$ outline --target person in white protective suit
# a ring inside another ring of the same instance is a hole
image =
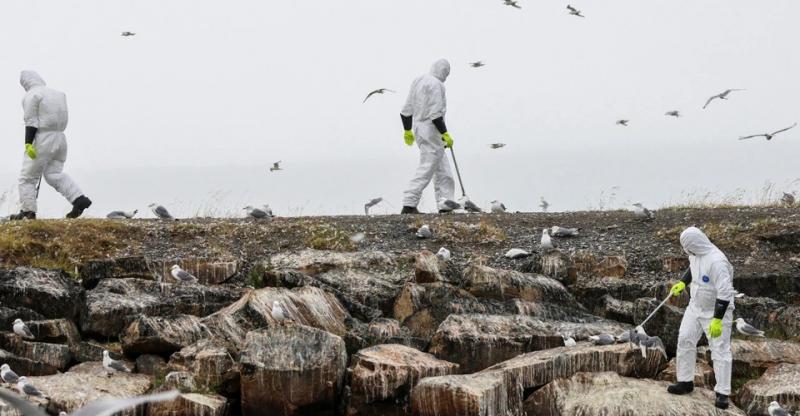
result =
[[[733,287],[733,268],[726,257],[709,239],[702,231],[692,226],[683,231],[680,237],[680,242],[684,250],[689,256],[690,266],[681,280],[671,288],[672,295],[677,296],[689,285],[691,298],[683,317],[679,332],[677,348],[677,382],[668,387],[668,392],[674,394],[686,394],[693,391],[697,348],[697,343],[705,332],[711,350],[716,382],[716,407],[723,409],[728,408],[731,383],[732,359],[730,341],[732,329],[735,291]]]
[[[419,214],[418,207],[422,193],[433,179],[436,201],[440,212],[448,212],[458,205],[453,202],[454,194],[454,180],[444,148],[453,147],[453,141],[447,129],[444,119],[446,112],[446,91],[444,83],[450,72],[450,63],[442,58],[434,63],[429,73],[416,78],[411,85],[406,102],[401,111],[401,118],[405,132],[404,137],[405,143],[410,147],[416,139],[420,152],[420,162],[415,174],[404,194],[402,214]]]
[[[9,217],[15,220],[36,219],[38,188],[42,177],[72,204],[72,210],[67,214],[67,218],[77,218],[91,205],[91,201],[84,195],[78,186],[63,170],[67,155],[67,144],[64,132],[68,121],[68,112],[65,94],[48,87],[40,76],[34,71],[26,70],[21,73],[20,82],[26,92],[22,102],[26,132],[24,159],[19,181],[19,189],[21,210],[19,214]]]

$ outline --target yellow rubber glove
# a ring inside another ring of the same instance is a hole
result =
[[[713,319],[712,319],[708,329],[709,334],[711,338],[716,338],[722,335],[722,320],[720,319],[715,318]]]
[[[674,297],[676,297],[680,295],[685,288],[686,284],[682,281],[677,282],[679,283],[674,284],[670,290],[670,291]]]
[[[450,132],[444,132],[446,133],[442,134],[442,139],[445,143],[445,147],[448,148],[452,148],[453,146],[453,140],[449,133]]]
[[[414,144],[415,138],[415,137],[412,130],[405,130],[404,133],[404,140],[407,146],[411,146]]]
[[[37,155],[37,153],[35,147],[31,144],[27,144],[26,142],[25,147],[25,151],[28,156],[32,159],[36,159]]]

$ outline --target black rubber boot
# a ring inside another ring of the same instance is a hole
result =
[[[729,398],[727,395],[719,394],[721,393],[716,393],[715,407],[716,407],[723,410],[728,408],[729,406]]]
[[[89,208],[93,202],[90,199],[83,195],[82,195],[74,200],[72,209],[66,216],[66,218],[74,219],[80,217],[85,209]]]
[[[667,391],[672,394],[681,395],[687,394],[692,392],[694,388],[693,382],[677,382],[677,383],[669,385]]]
[[[36,213],[31,211],[21,211],[20,213],[9,216],[9,220],[23,220],[27,219],[34,220],[36,219]]]
[[[420,213],[416,207],[414,207],[404,206],[401,211],[401,214],[420,214]]]

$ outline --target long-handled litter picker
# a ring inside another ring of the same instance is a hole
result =
[[[460,187],[462,192],[462,196],[466,198],[466,195],[463,184],[458,165],[455,157],[453,148],[451,146],[450,148],[451,154],[455,168],[459,182]]]
[[[653,310],[650,314],[638,327],[643,327],[656,313],[656,312],[660,310],[672,296],[672,295],[671,291],[666,298]]]

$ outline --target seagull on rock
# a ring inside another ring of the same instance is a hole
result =
[[[433,234],[430,228],[430,227],[426,224],[420,227],[416,233],[416,237],[423,239],[432,238]]]
[[[596,345],[610,345],[615,343],[616,341],[614,336],[609,334],[600,334],[598,335],[589,336],[588,339]]]
[[[634,215],[638,218],[642,219],[644,221],[652,221],[654,218],[654,213],[643,206],[640,202],[633,203],[633,209]]]
[[[17,382],[19,380],[19,376],[12,370],[9,365],[4,363],[0,368],[0,378],[6,383],[12,384]]]
[[[768,414],[771,416],[789,416],[789,413],[784,409],[781,406],[777,401],[772,401],[769,405],[768,410]]]
[[[569,228],[556,226],[552,226],[550,230],[550,235],[556,237],[575,237],[579,235],[579,228]]]
[[[27,396],[32,396],[46,399],[47,397],[43,395],[41,391],[40,391],[34,386],[28,382],[27,378],[23,376],[18,378],[17,384],[17,388],[22,395]]]
[[[138,212],[138,210],[128,212],[124,211],[114,211],[110,212],[107,216],[108,219],[132,219]]]
[[[271,317],[276,320],[279,324],[283,324],[286,319],[286,315],[283,309],[280,305],[278,301],[273,301],[271,312]]]
[[[156,203],[152,203],[148,206],[156,217],[161,219],[170,220],[174,219],[174,218],[165,207]]]
[[[187,283],[196,283],[199,281],[196,277],[182,269],[179,265],[173,265],[171,269],[171,274],[175,280],[182,284]]]
[[[504,256],[507,258],[512,259],[518,259],[530,256],[532,254],[531,253],[522,249],[516,248],[512,248],[506,252]]]
[[[736,324],[736,328],[739,333],[747,336],[764,337],[764,331],[759,330],[748,323],[742,318],[735,319]]]
[[[34,336],[27,325],[20,319],[16,319],[13,323],[13,332],[24,339],[34,339]]]
[[[244,207],[244,209],[249,217],[256,219],[271,219],[271,213],[263,209],[255,208],[251,206]]]
[[[562,335],[563,340],[564,342],[564,346],[567,347],[573,347],[577,345],[575,340],[571,337]]]
[[[446,261],[450,260],[451,256],[451,252],[446,248],[445,247],[441,247],[439,251],[435,254],[440,259],[444,261]]]
[[[788,193],[784,192],[781,201],[784,205],[794,205],[796,201],[795,195],[792,193]]]
[[[491,212],[494,213],[505,213],[506,209],[505,205],[501,202],[496,200],[492,201],[491,202]]]
[[[550,250],[555,248],[555,245],[553,243],[549,234],[549,229],[545,228],[546,229],[543,229],[541,238],[540,243],[540,248],[544,250]]]
[[[115,372],[120,372],[131,373],[131,370],[125,366],[125,364],[121,361],[115,360],[111,358],[108,350],[103,350],[103,359],[102,361],[103,367],[109,375]]]
[[[709,98],[703,107],[703,109],[706,109],[711,102],[716,99],[727,100],[727,97],[731,92],[736,91],[745,91],[742,89],[728,89],[723,92],[719,94],[713,96]]]

